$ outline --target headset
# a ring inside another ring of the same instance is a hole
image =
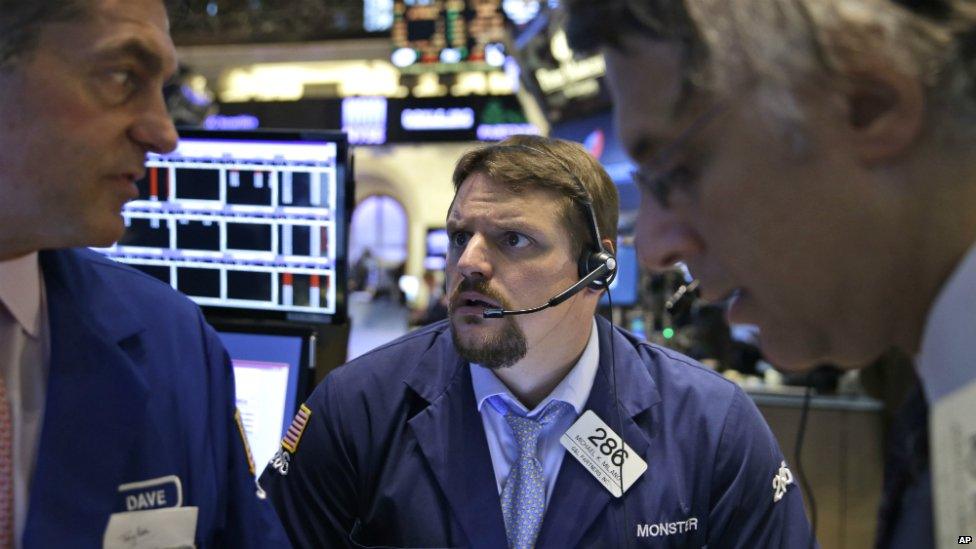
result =
[[[482,313],[484,318],[501,318],[505,316],[535,313],[560,304],[585,288],[599,290],[606,289],[612,306],[612,299],[609,295],[609,287],[617,273],[617,261],[613,253],[604,246],[594,210],[590,193],[579,178],[562,159],[553,153],[523,144],[511,144],[498,147],[509,147],[529,151],[538,156],[546,157],[558,163],[571,178],[583,197],[574,199],[581,209],[586,223],[591,241],[590,246],[584,249],[578,261],[579,281],[551,298],[546,303],[532,308],[516,310],[507,310],[499,308],[487,309]],[[614,336],[611,331],[610,338],[611,365],[610,369],[611,383],[616,413],[616,429],[623,443],[623,426],[621,408],[616,385]],[[622,541],[627,548],[631,545],[626,535],[627,512],[626,499],[621,496],[622,514],[620,528]],[[620,466],[621,491],[623,491],[623,462]]]
[[[578,204],[583,214],[592,243],[583,252],[578,261],[579,281],[551,298],[545,303],[536,307],[514,310],[495,308],[486,309],[483,313],[484,318],[501,318],[506,316],[528,314],[538,312],[547,308],[557,306],[585,288],[599,289],[607,289],[617,274],[617,261],[614,255],[604,246],[593,207],[591,195],[581,181],[565,162],[553,153],[526,145],[514,144],[498,146],[530,151],[534,154],[546,157],[558,163],[571,178],[584,198],[574,198],[574,202]]]

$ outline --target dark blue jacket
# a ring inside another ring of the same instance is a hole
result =
[[[884,486],[879,513],[876,547],[880,549],[910,549],[935,546],[931,476],[929,454],[928,405],[922,387],[919,383],[910,392],[906,400],[897,411],[888,434],[885,465]]]
[[[39,255],[45,284],[50,332],[50,366],[45,408],[23,542],[26,548],[101,547],[109,515],[127,510],[126,497],[139,495],[140,489],[120,491],[121,485],[156,479],[146,490],[165,490],[167,507],[182,499],[182,506],[198,506],[196,547],[281,547],[283,534],[267,501],[260,501],[234,416],[235,403],[232,367],[222,345],[195,305],[159,281],[88,250],[44,251]]]
[[[469,367],[455,351],[447,322],[436,323],[370,353],[331,373],[307,401],[310,414],[293,453],[283,449],[261,478],[294,544],[300,547],[462,547],[499,549],[507,546],[497,486],[481,418],[475,402]],[[619,500],[614,497],[569,453],[564,458],[536,545],[540,548],[605,547],[806,547],[810,534],[800,492],[794,482],[779,502],[773,502],[773,480],[784,458],[756,407],[738,386],[678,354],[638,340],[600,318],[598,324],[600,347],[599,368],[587,406],[611,426],[618,425],[614,400],[619,400],[625,441],[648,462],[648,470]],[[619,399],[615,399],[610,376],[613,367]]]

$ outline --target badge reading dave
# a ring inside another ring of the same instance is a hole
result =
[[[118,487],[120,498],[120,511],[131,512],[182,506],[182,484],[180,478],[175,475],[170,475],[162,477],[123,484]]]
[[[293,454],[295,453],[308,421],[312,412],[305,404],[302,404],[299,410],[288,429],[281,443],[282,448]]]

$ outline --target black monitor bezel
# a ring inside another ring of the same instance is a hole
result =
[[[302,342],[300,356],[300,366],[298,374],[294,409],[286,412],[287,417],[291,418],[296,414],[300,405],[305,402],[312,392],[315,372],[315,348],[317,344],[317,330],[311,326],[291,324],[268,324],[237,322],[230,320],[207,318],[210,324],[218,334],[222,332],[257,335],[284,336],[299,337]]]

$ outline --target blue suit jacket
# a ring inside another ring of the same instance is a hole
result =
[[[464,547],[494,549],[507,547],[499,497],[482,422],[476,406],[469,368],[453,347],[448,324],[442,322],[413,333],[352,362],[329,375],[306,403],[311,412],[292,452],[283,449],[261,478],[294,544],[301,547]],[[792,484],[779,502],[774,502],[772,484],[783,459],[777,444],[753,403],[735,384],[677,354],[641,341],[599,319],[600,365],[587,406],[612,426],[618,425],[610,369],[615,371],[625,441],[648,462],[648,469],[620,499],[615,498],[571,455],[564,457],[536,545],[540,548],[603,547],[806,547],[810,536],[799,488]]]
[[[929,453],[928,406],[922,387],[919,383],[913,389],[896,413],[888,435],[885,464],[884,487],[879,513],[876,545],[877,549],[909,549],[935,546],[935,533]]]
[[[235,418],[233,372],[225,351],[195,305],[159,281],[86,250],[43,251],[40,256],[47,297],[51,340],[50,368],[44,416],[23,541],[25,547],[100,547],[110,514],[129,509],[173,506],[181,496],[183,506],[199,506],[196,547],[260,547],[287,544],[267,502],[259,501]],[[146,488],[120,491],[120,485],[152,480]],[[138,498],[162,489],[166,499]]]

